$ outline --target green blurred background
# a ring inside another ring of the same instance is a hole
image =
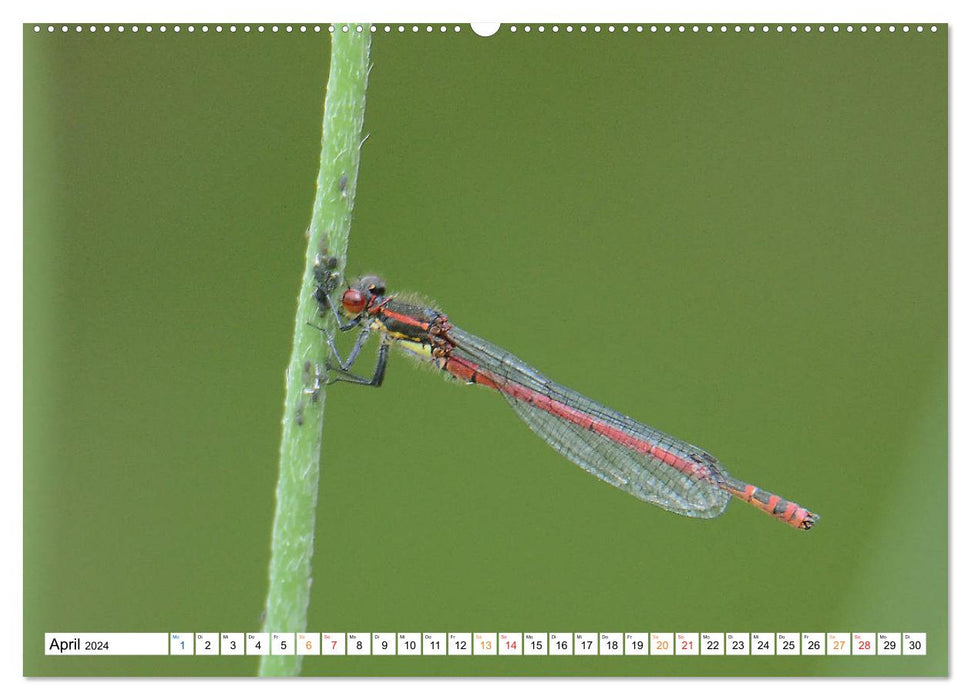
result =
[[[310,631],[740,631],[927,632],[928,654],[920,657],[317,657],[304,660],[305,675],[942,675],[947,666],[947,31],[766,33],[508,32],[485,39],[463,31],[376,32],[349,271],[382,273],[392,288],[425,293],[459,325],[515,352],[552,377],[638,419],[709,449],[736,475],[802,503],[823,516],[812,533],[794,531],[737,502],[719,520],[695,521],[646,505],[588,476],[538,440],[496,395],[451,384],[395,355],[381,391],[338,385],[328,392]],[[37,33],[24,27],[24,672],[28,675],[228,675],[256,673],[257,658],[44,657],[44,631],[259,631],[265,594],[284,384],[317,166],[330,41],[323,32],[130,32]]]

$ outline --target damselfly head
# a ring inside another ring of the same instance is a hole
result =
[[[342,305],[346,313],[351,316],[357,316],[366,310],[372,299],[385,295],[385,284],[381,278],[373,275],[369,275],[361,278],[353,284],[344,293],[341,300]]]

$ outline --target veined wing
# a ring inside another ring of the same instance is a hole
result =
[[[556,450],[583,469],[612,485],[642,500],[689,517],[714,518],[723,512],[732,495],[717,486],[727,475],[715,459],[700,449],[623,415],[549,379],[502,348],[453,326],[447,336],[456,344],[449,357],[467,366],[463,369],[445,367],[457,376],[497,389],[529,427]]]

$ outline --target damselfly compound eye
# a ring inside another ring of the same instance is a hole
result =
[[[343,293],[342,298],[342,304],[346,312],[352,316],[356,316],[363,312],[366,306],[366,300],[364,294],[359,290],[355,288],[350,288]]]

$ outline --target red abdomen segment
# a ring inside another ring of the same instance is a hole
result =
[[[818,516],[795,503],[728,475],[719,486],[735,497],[752,505],[782,522],[799,529],[808,530],[814,526]]]

